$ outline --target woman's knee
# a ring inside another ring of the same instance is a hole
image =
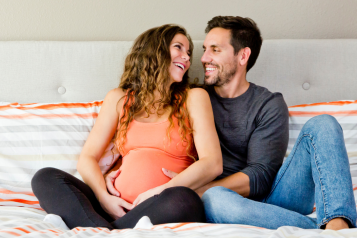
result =
[[[181,186],[177,187],[175,187],[169,188],[164,190],[161,195],[165,196],[168,200],[175,201],[185,201],[188,203],[193,203],[202,204],[202,202],[199,196],[198,196],[196,192],[189,188]]]
[[[32,189],[36,196],[38,196],[40,192],[46,190],[46,189],[48,186],[52,187],[53,185],[53,180],[57,177],[56,175],[61,171],[55,168],[51,168],[49,167],[47,168],[43,168],[37,171],[34,175],[31,181],[31,183]]]
[[[164,206],[166,211],[170,211],[170,216],[175,219],[187,222],[206,222],[205,218],[203,204],[200,198],[196,192],[186,187],[173,187],[164,190],[160,195],[161,204]]]

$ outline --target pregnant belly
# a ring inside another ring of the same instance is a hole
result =
[[[131,203],[135,200],[138,195],[150,189],[161,185],[168,182],[171,179],[163,174],[162,169],[163,168],[179,173],[188,167],[193,161],[190,157],[176,157],[158,149],[144,148],[130,151],[123,159],[122,167],[120,168],[121,172],[115,181],[115,187],[120,193],[123,199]]]

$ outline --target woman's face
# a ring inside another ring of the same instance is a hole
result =
[[[190,57],[191,53],[189,47],[189,42],[187,38],[187,37],[182,34],[176,34],[174,38],[172,40],[170,44],[171,63],[169,68],[169,72],[171,77],[171,83],[176,82],[181,82],[184,75],[190,66]]]

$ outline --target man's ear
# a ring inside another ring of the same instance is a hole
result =
[[[241,49],[239,55],[239,63],[241,66],[246,65],[247,65],[249,58],[251,54],[251,49],[248,47],[244,47],[246,48]]]

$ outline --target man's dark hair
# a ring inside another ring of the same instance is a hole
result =
[[[242,48],[249,47],[251,50],[251,54],[248,61],[247,66],[247,72],[252,68],[256,61],[258,57],[262,43],[262,39],[259,28],[258,28],[256,23],[252,19],[248,18],[229,16],[216,16],[209,21],[205,31],[207,33],[214,28],[220,27],[231,31],[231,45],[233,46],[235,56]]]

